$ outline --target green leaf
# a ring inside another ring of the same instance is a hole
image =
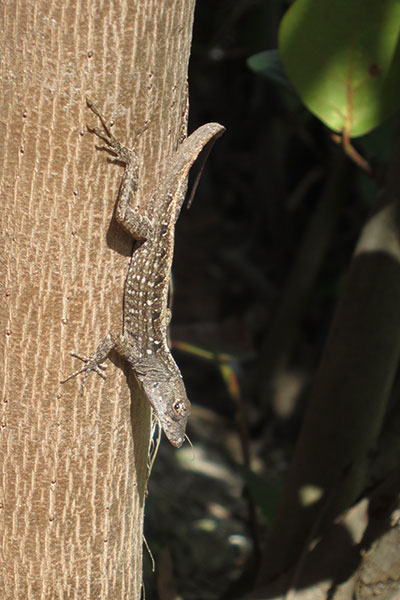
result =
[[[363,135],[380,124],[400,107],[400,0],[394,0],[296,0],[282,20],[279,37],[280,52],[285,71],[305,105],[330,128],[339,132],[345,132],[350,138]]]
[[[293,94],[295,92],[284,71],[278,50],[268,50],[266,51],[260,52],[248,58],[247,63],[248,67],[254,72],[261,74],[271,80],[280,84]]]

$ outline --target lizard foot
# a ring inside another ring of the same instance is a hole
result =
[[[60,382],[63,384],[77,376],[84,373],[84,377],[82,383],[82,387],[84,387],[88,376],[91,371],[95,372],[104,379],[106,379],[106,377],[102,371],[106,369],[105,365],[98,364],[95,359],[95,357],[83,357],[75,353],[71,353],[71,357],[72,356],[80,360],[85,363],[84,367],[76,371]]]
[[[104,141],[107,146],[105,149],[116,157],[117,160],[125,164],[130,164],[132,161],[132,150],[120,143],[111,132],[110,128],[107,124],[96,105],[90,100],[86,98],[87,105],[99,119],[104,130],[104,131],[96,127],[94,128],[88,127],[89,132],[93,133],[103,141]],[[148,128],[149,124],[146,124],[136,132],[135,139],[138,137]]]

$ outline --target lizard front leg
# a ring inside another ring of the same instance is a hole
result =
[[[112,350],[116,347],[118,335],[108,334],[100,343],[94,353],[88,357],[83,357],[75,353],[71,353],[71,355],[85,363],[83,367],[70,375],[60,383],[64,383],[77,376],[83,373],[85,373],[82,384],[84,386],[90,372],[94,371],[104,379],[106,379],[102,371],[106,368],[102,364],[107,358]]]
[[[102,364],[108,357],[113,350],[128,362],[132,368],[137,359],[140,365],[141,354],[133,341],[121,334],[110,333],[102,340],[95,351],[88,357],[84,357],[75,353],[70,354],[85,363],[81,369],[74,372],[60,383],[64,383],[77,376],[84,373],[83,384],[84,385],[90,372],[95,372],[105,380],[103,372],[105,368]]]

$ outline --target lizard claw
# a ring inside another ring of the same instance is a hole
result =
[[[83,357],[75,353],[71,353],[71,357],[72,356],[80,360],[85,363],[85,366],[78,370],[74,372],[65,379],[60,382],[62,384],[83,373],[84,373],[84,377],[82,383],[82,387],[84,387],[88,376],[91,371],[95,372],[101,377],[102,377],[105,381],[106,377],[102,371],[106,371],[106,367],[107,366],[95,363],[91,357]]]
[[[123,149],[117,139],[113,135],[110,128],[107,124],[105,120],[97,107],[91,100],[87,99],[87,105],[92,111],[99,119],[104,130],[96,127],[93,128],[88,126],[89,132],[93,133],[107,144],[108,147],[105,149],[115,154],[118,158],[121,154],[123,159],[124,154]]]
[[[96,127],[91,127],[87,126],[89,132],[94,134],[101,139],[108,145],[112,147],[112,149],[116,146],[120,146],[120,145],[115,138],[111,134],[107,132],[106,135],[103,131]],[[117,149],[116,152],[117,154]]]
[[[121,144],[114,136],[109,125],[108,125],[95,104],[91,100],[87,99],[87,105],[100,120],[103,130],[97,127],[88,127],[89,132],[93,133],[98,137],[106,144],[105,150],[116,156],[116,159],[127,165],[132,161],[132,150]],[[142,133],[148,129],[150,123],[146,123],[135,132],[135,142]]]

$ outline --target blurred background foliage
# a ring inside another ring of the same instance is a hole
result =
[[[257,555],[263,534],[273,518],[303,414],[304,404],[358,236],[374,201],[375,185],[332,139],[332,132],[302,104],[302,79],[298,72],[299,56],[283,52],[288,72],[294,68],[296,93],[283,76],[276,52],[281,21],[291,4],[280,0],[197,0],[189,78],[190,110],[189,132],[207,121],[218,121],[228,129],[212,150],[191,210],[183,210],[177,226],[171,337],[175,355],[180,366],[194,407],[188,430],[194,451],[186,444],[178,452],[163,441],[150,479],[145,536],[157,561],[156,575],[150,573],[150,561],[145,557],[147,598],[157,598],[156,586],[173,581],[184,600],[219,598],[228,585],[240,575],[250,557]],[[368,161],[380,163],[387,160],[400,127],[392,99],[384,115],[394,115],[377,129],[352,141],[354,148]],[[330,176],[340,185],[339,193],[329,194]],[[312,30],[304,32],[306,41],[319,25],[312,21]],[[305,103],[313,106],[306,93]]]

